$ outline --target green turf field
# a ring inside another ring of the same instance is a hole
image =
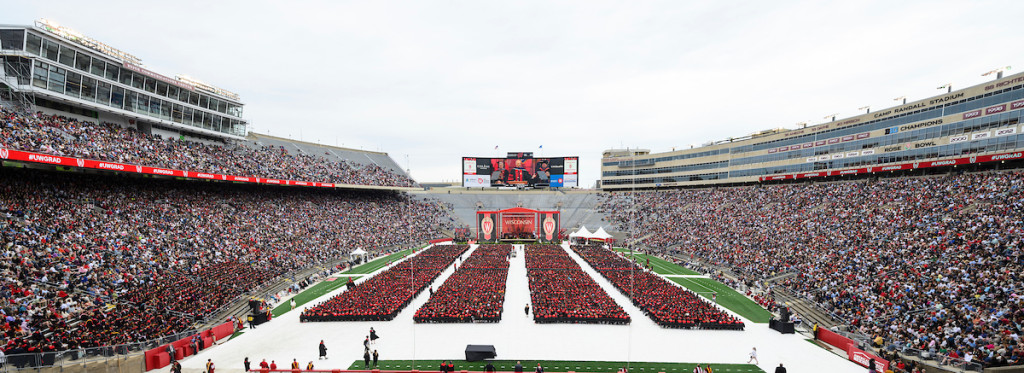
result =
[[[708,278],[690,278],[674,277],[668,279],[696,292],[700,295],[708,299],[712,299],[712,292],[717,292],[717,303],[722,306],[756,323],[767,323],[771,317],[771,313],[766,310],[752,300],[719,282]]]
[[[296,308],[301,310],[301,306],[321,296],[339,288],[347,284],[348,280],[346,277],[340,277],[336,280],[332,281],[323,281],[301,292],[293,298],[297,303]],[[385,266],[390,261],[396,261],[411,253],[413,249],[406,249],[366,263],[344,272],[341,274],[350,274],[353,281],[360,277],[359,275],[371,273]],[[286,301],[281,304],[272,310],[273,316],[276,317],[282,315],[290,310],[290,302]]]
[[[539,361],[545,372],[617,372],[620,368],[628,366],[626,362],[563,361],[549,361],[521,360],[525,372],[533,372]],[[632,362],[628,364],[630,372],[661,373],[685,373],[692,372],[697,363],[668,363]],[[441,360],[416,360],[414,369],[412,360],[380,360],[377,367],[383,370],[410,370],[415,369],[428,372],[438,371]],[[765,372],[758,367],[748,364],[711,364],[715,371],[733,373]],[[456,370],[483,371],[488,361],[468,362],[454,359],[453,363]],[[498,372],[509,372],[513,371],[516,360],[490,360]],[[348,370],[359,370],[364,369],[364,361],[359,360],[352,363]]]
[[[771,317],[771,313],[766,310],[748,298],[729,287],[715,280],[704,278],[665,277],[695,292],[708,299],[712,299],[712,293],[717,292],[717,303],[722,306],[756,323],[767,323]],[[633,253],[641,264],[645,264],[648,257],[655,273],[666,275],[697,275],[698,273],[657,257],[637,253]],[[624,252],[627,250],[616,247],[616,251]]]
[[[411,253],[413,249],[406,249],[384,257],[368,262],[343,273],[354,274],[369,274],[385,266],[389,260],[392,261],[396,261]]]
[[[304,290],[291,299],[296,300],[296,309],[301,310],[303,305],[321,296],[339,288],[347,284],[349,278],[343,277],[339,277],[332,281],[322,281]],[[285,301],[272,310],[273,317],[279,317],[290,310],[290,301]],[[351,276],[353,281],[362,276]]]
[[[699,273],[663,259],[654,256],[638,253],[634,253],[635,260],[642,264],[646,264],[648,258],[655,272],[656,273],[666,275],[698,275]],[[617,248],[616,251],[627,252],[625,249]]]

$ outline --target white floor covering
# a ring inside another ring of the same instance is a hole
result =
[[[411,320],[415,311],[427,301],[429,294],[424,290],[394,320],[386,322],[335,322],[301,323],[296,310],[182,361],[184,372],[201,372],[208,358],[216,363],[218,372],[243,372],[243,358],[248,357],[255,368],[262,359],[276,360],[279,369],[287,369],[293,359],[298,359],[302,368],[312,359],[317,369],[346,369],[353,361],[362,359],[362,342],[371,326],[382,336],[372,348],[378,350],[382,360],[409,359],[463,359],[466,344],[490,344],[495,346],[499,359],[525,359],[656,362],[746,363],[751,347],[758,347],[759,367],[770,373],[782,362],[790,372],[864,372],[864,368],[808,342],[800,335],[781,335],[764,324],[746,323],[746,331],[716,331],[661,328],[634,306],[605,279],[569,249],[570,256],[633,318],[631,325],[537,324],[524,314],[524,306],[530,302],[523,251],[517,247],[517,253],[510,266],[503,317],[500,323],[458,324],[416,324]],[[329,360],[317,360],[317,346],[322,338],[328,348]],[[450,266],[431,284],[435,290],[455,271]],[[306,305],[312,306],[341,292],[341,288]],[[358,279],[357,284],[373,276],[376,272]],[[474,247],[461,257],[466,260]],[[729,372],[725,368],[715,372]]]

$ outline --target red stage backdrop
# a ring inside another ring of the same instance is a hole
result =
[[[496,211],[477,211],[477,240],[483,242],[514,241],[530,241],[553,242],[559,240],[560,222],[560,213],[556,211],[541,211],[523,208],[514,208]]]

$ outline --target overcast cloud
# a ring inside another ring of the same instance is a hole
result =
[[[856,115],[859,107],[870,105],[874,111],[894,105],[893,97],[907,95],[911,101],[940,93],[935,87],[951,81],[955,89],[982,82],[981,73],[1003,65],[1024,69],[1023,31],[1014,18],[1024,13],[1024,1],[854,1],[652,2],[630,1],[361,1],[165,1],[5,1],[1,23],[30,24],[34,19],[48,18],[141,58],[148,68],[166,75],[186,74],[240,94],[253,131],[347,147],[387,151],[404,169],[407,154],[413,177],[419,181],[459,180],[461,156],[489,156],[510,151],[542,151],[543,156],[580,156],[581,182],[589,188],[598,177],[601,152],[608,148],[639,147],[661,152],[777,127],[794,128],[797,122],[819,123],[826,114]]]

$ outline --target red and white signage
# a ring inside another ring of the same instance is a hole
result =
[[[124,172],[129,172],[164,176],[242,182],[268,184],[334,188],[336,184],[318,182],[266,179],[255,177],[227,175],[179,170],[126,164],[44,154],[8,149],[0,149],[0,159],[5,160],[30,162],[74,167]]]
[[[800,173],[789,175],[779,175],[763,176],[759,177],[759,181],[765,181],[822,177],[834,175],[846,175],[905,170],[913,169],[960,165],[1011,160],[1024,159],[1024,152],[1015,152],[992,155],[983,155],[933,161],[908,163],[866,167],[844,170],[822,171],[807,173]],[[828,155],[822,155],[819,159],[827,160]],[[864,150],[861,155],[869,155],[868,150]]]
[[[848,351],[848,359],[864,367],[868,367],[871,360],[875,360],[875,368],[877,372],[882,373],[887,369],[889,362],[879,357],[862,350],[853,346],[849,346]]]

